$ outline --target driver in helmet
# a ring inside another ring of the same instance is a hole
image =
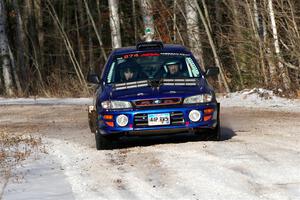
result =
[[[169,62],[165,64],[165,70],[167,71],[166,78],[176,78],[181,76],[180,71],[180,62],[176,61],[172,61],[174,62]]]

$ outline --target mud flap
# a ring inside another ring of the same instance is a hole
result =
[[[220,122],[220,103],[217,103],[217,112],[218,110],[217,115],[217,120],[219,124]]]
[[[215,140],[216,141],[220,141],[222,137],[221,128],[220,112],[220,103],[217,103],[218,114],[217,115],[217,124],[218,122],[217,126],[218,130]]]
[[[98,117],[95,106],[89,106],[88,109],[88,116],[89,126],[92,133],[96,133],[97,127],[97,115]]]

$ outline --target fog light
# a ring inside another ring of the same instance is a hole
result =
[[[123,127],[127,125],[128,123],[128,117],[125,115],[119,115],[118,117],[117,115],[116,121],[119,126]]]
[[[195,122],[199,121],[201,117],[201,113],[197,110],[192,110],[189,114],[189,119],[194,122]]]

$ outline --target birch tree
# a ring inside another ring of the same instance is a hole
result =
[[[122,46],[121,43],[121,42],[120,23],[118,9],[119,4],[118,0],[110,0],[108,1],[109,5],[110,25],[111,33],[112,48],[118,48]]]
[[[197,0],[185,0],[184,2],[186,14],[187,30],[187,31],[189,46],[194,55],[199,62],[202,70],[205,71],[205,66],[203,58],[202,42],[201,41],[199,23],[199,19],[197,10],[195,6]]]
[[[260,18],[262,18],[262,15],[259,13],[257,4],[257,0],[253,0],[253,11],[255,26],[254,24],[253,30],[255,34],[255,36],[259,44],[259,49],[260,61],[263,77],[265,85],[268,85],[268,81],[267,76],[265,63],[264,58],[265,58],[264,53],[264,43],[266,35],[265,31],[265,27],[264,27],[262,22],[260,22]],[[249,8],[250,10],[250,7]],[[251,10],[250,11],[251,13]]]
[[[11,72],[11,63],[9,52],[9,44],[6,32],[6,22],[7,24],[6,17],[6,11],[4,3],[4,0],[0,0],[0,57],[1,65],[3,76],[4,81],[5,91],[8,96],[10,96],[14,95],[13,84],[13,82]]]
[[[271,27],[273,36],[275,52],[278,60],[278,66],[282,79],[283,83],[283,87],[286,89],[290,89],[290,80],[288,74],[287,76],[287,71],[282,61],[283,61],[283,59],[281,55],[281,52],[279,44],[279,40],[278,36],[277,27],[273,5],[273,0],[268,0],[268,9],[271,22]],[[272,77],[273,79],[276,75],[276,69],[270,68],[271,79]]]

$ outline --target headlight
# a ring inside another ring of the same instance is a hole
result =
[[[195,122],[199,121],[201,117],[201,113],[197,110],[192,110],[189,114],[189,119],[194,122]]]
[[[132,108],[132,106],[130,102],[124,101],[105,101],[101,103],[101,106],[105,109],[119,109]]]
[[[188,104],[203,103],[211,102],[212,100],[212,95],[208,94],[200,94],[202,95],[197,95],[188,97],[184,99],[184,104]]]
[[[122,127],[126,126],[128,124],[128,120],[129,121],[127,116],[122,114],[123,115],[119,115],[116,119],[117,124]]]

